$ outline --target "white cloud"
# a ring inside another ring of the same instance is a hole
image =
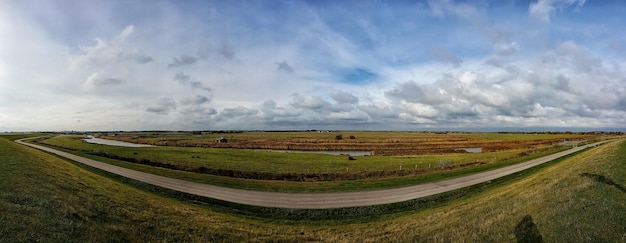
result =
[[[407,113],[412,115],[416,117],[429,118],[434,118],[438,116],[439,114],[437,110],[433,107],[432,106],[419,103],[402,102],[404,109]]]
[[[450,15],[464,19],[470,19],[478,17],[476,16],[482,15],[482,10],[476,6],[469,3],[457,3],[453,0],[429,0],[428,3],[431,8],[431,12],[435,17],[443,18]]]
[[[529,8],[529,13],[530,17],[543,22],[548,23],[550,22],[550,15],[554,12],[573,5],[580,6],[585,4],[586,0],[539,0],[536,2],[530,3]]]
[[[78,54],[71,56],[70,66],[70,70],[75,71],[87,68],[109,68],[113,66],[121,65],[125,60],[134,60],[139,63],[144,64],[153,61],[153,58],[141,53],[136,49],[128,48],[126,43],[128,38],[134,33],[134,26],[129,25],[119,34],[110,40],[98,38],[95,39],[95,45],[91,46],[78,46],[77,48]]]

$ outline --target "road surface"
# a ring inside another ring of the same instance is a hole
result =
[[[67,158],[80,163],[102,170],[132,179],[169,189],[187,193],[235,203],[265,207],[304,209],[322,209],[366,206],[393,203],[420,198],[482,183],[521,171],[546,162],[571,154],[589,147],[596,146],[605,142],[600,142],[577,147],[564,151],[510,166],[458,178],[400,188],[357,192],[321,193],[283,193],[254,191],[229,188],[165,177],[128,169],[100,162],[54,149],[24,142],[20,139],[15,142]]]

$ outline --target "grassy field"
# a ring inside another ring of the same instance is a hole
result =
[[[42,142],[65,148],[71,148],[77,151],[69,151],[89,158],[132,169],[169,177],[204,183],[236,188],[265,191],[290,192],[326,192],[357,191],[401,187],[456,177],[502,167],[521,162],[553,152],[553,150],[520,157],[516,155],[520,151],[509,151],[474,154],[435,155],[407,157],[390,157],[378,156],[360,157],[355,161],[348,161],[342,156],[303,154],[290,154],[230,149],[182,148],[174,147],[130,148],[83,143],[76,139],[81,137],[59,136]],[[152,161],[169,161],[178,166],[190,165],[184,160],[204,161],[199,165],[217,169],[234,168],[233,164],[259,169],[261,173],[277,173],[290,170],[289,175],[305,178],[310,174],[320,173],[324,177],[328,171],[340,173],[340,176],[352,176],[352,180],[341,180],[296,182],[285,180],[265,180],[237,178],[232,176],[220,176],[198,173],[195,168],[187,171],[135,163],[131,163],[86,153],[83,151],[95,151],[106,152],[111,157],[115,155],[123,157],[128,156],[139,159],[142,154]],[[441,167],[437,164],[441,161],[447,161],[451,166]],[[332,169],[321,169],[326,162]],[[213,158],[211,161],[197,158]],[[381,176],[371,178],[376,173]],[[274,163],[280,159],[283,163]],[[468,163],[472,166],[462,166]],[[324,163],[319,161],[328,160]],[[215,161],[214,165],[209,163]]]
[[[483,241],[510,242],[522,237],[537,236],[548,242],[618,242],[626,240],[626,172],[626,141],[613,142],[540,167],[529,172],[494,181],[466,191],[456,192],[452,199],[444,197],[432,203],[417,201],[407,202],[404,209],[388,213],[385,207],[368,207],[369,216],[350,221],[340,220],[347,215],[324,219],[300,218],[286,219],[267,211],[267,215],[247,216],[234,210],[206,203],[199,205],[162,196],[128,186],[117,179],[110,179],[53,156],[14,143],[0,136],[0,213],[0,242],[25,241],[69,242],[102,241],[323,241],[329,242],[379,241]],[[291,215],[300,215],[296,209]]]
[[[101,154],[116,155],[120,157],[151,161],[170,164],[186,171],[198,171],[199,167],[213,169],[234,170],[248,172],[288,173],[338,173],[348,171],[356,172],[377,171],[389,171],[400,170],[401,165],[404,170],[419,169],[438,167],[438,163],[443,161],[459,165],[478,162],[489,163],[515,157],[525,150],[515,150],[487,153],[461,153],[425,156],[363,156],[355,157],[356,160],[348,160],[346,156],[315,154],[289,153],[271,152],[259,150],[168,147],[133,148],[84,143],[80,139],[84,136],[59,136],[50,139],[44,140],[43,143],[65,148]]]

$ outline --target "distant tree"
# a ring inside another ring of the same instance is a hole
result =
[[[357,138],[353,135],[349,135],[351,136],[348,138],[352,139],[356,139]]]
[[[336,137],[336,140],[342,140],[343,138],[341,134],[337,135],[336,135],[335,139]]]

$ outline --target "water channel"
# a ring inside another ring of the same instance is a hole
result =
[[[105,139],[95,138],[92,136],[88,136],[88,138],[82,140],[89,143],[115,146],[132,147],[153,147],[153,145],[139,144],[125,142]]]

